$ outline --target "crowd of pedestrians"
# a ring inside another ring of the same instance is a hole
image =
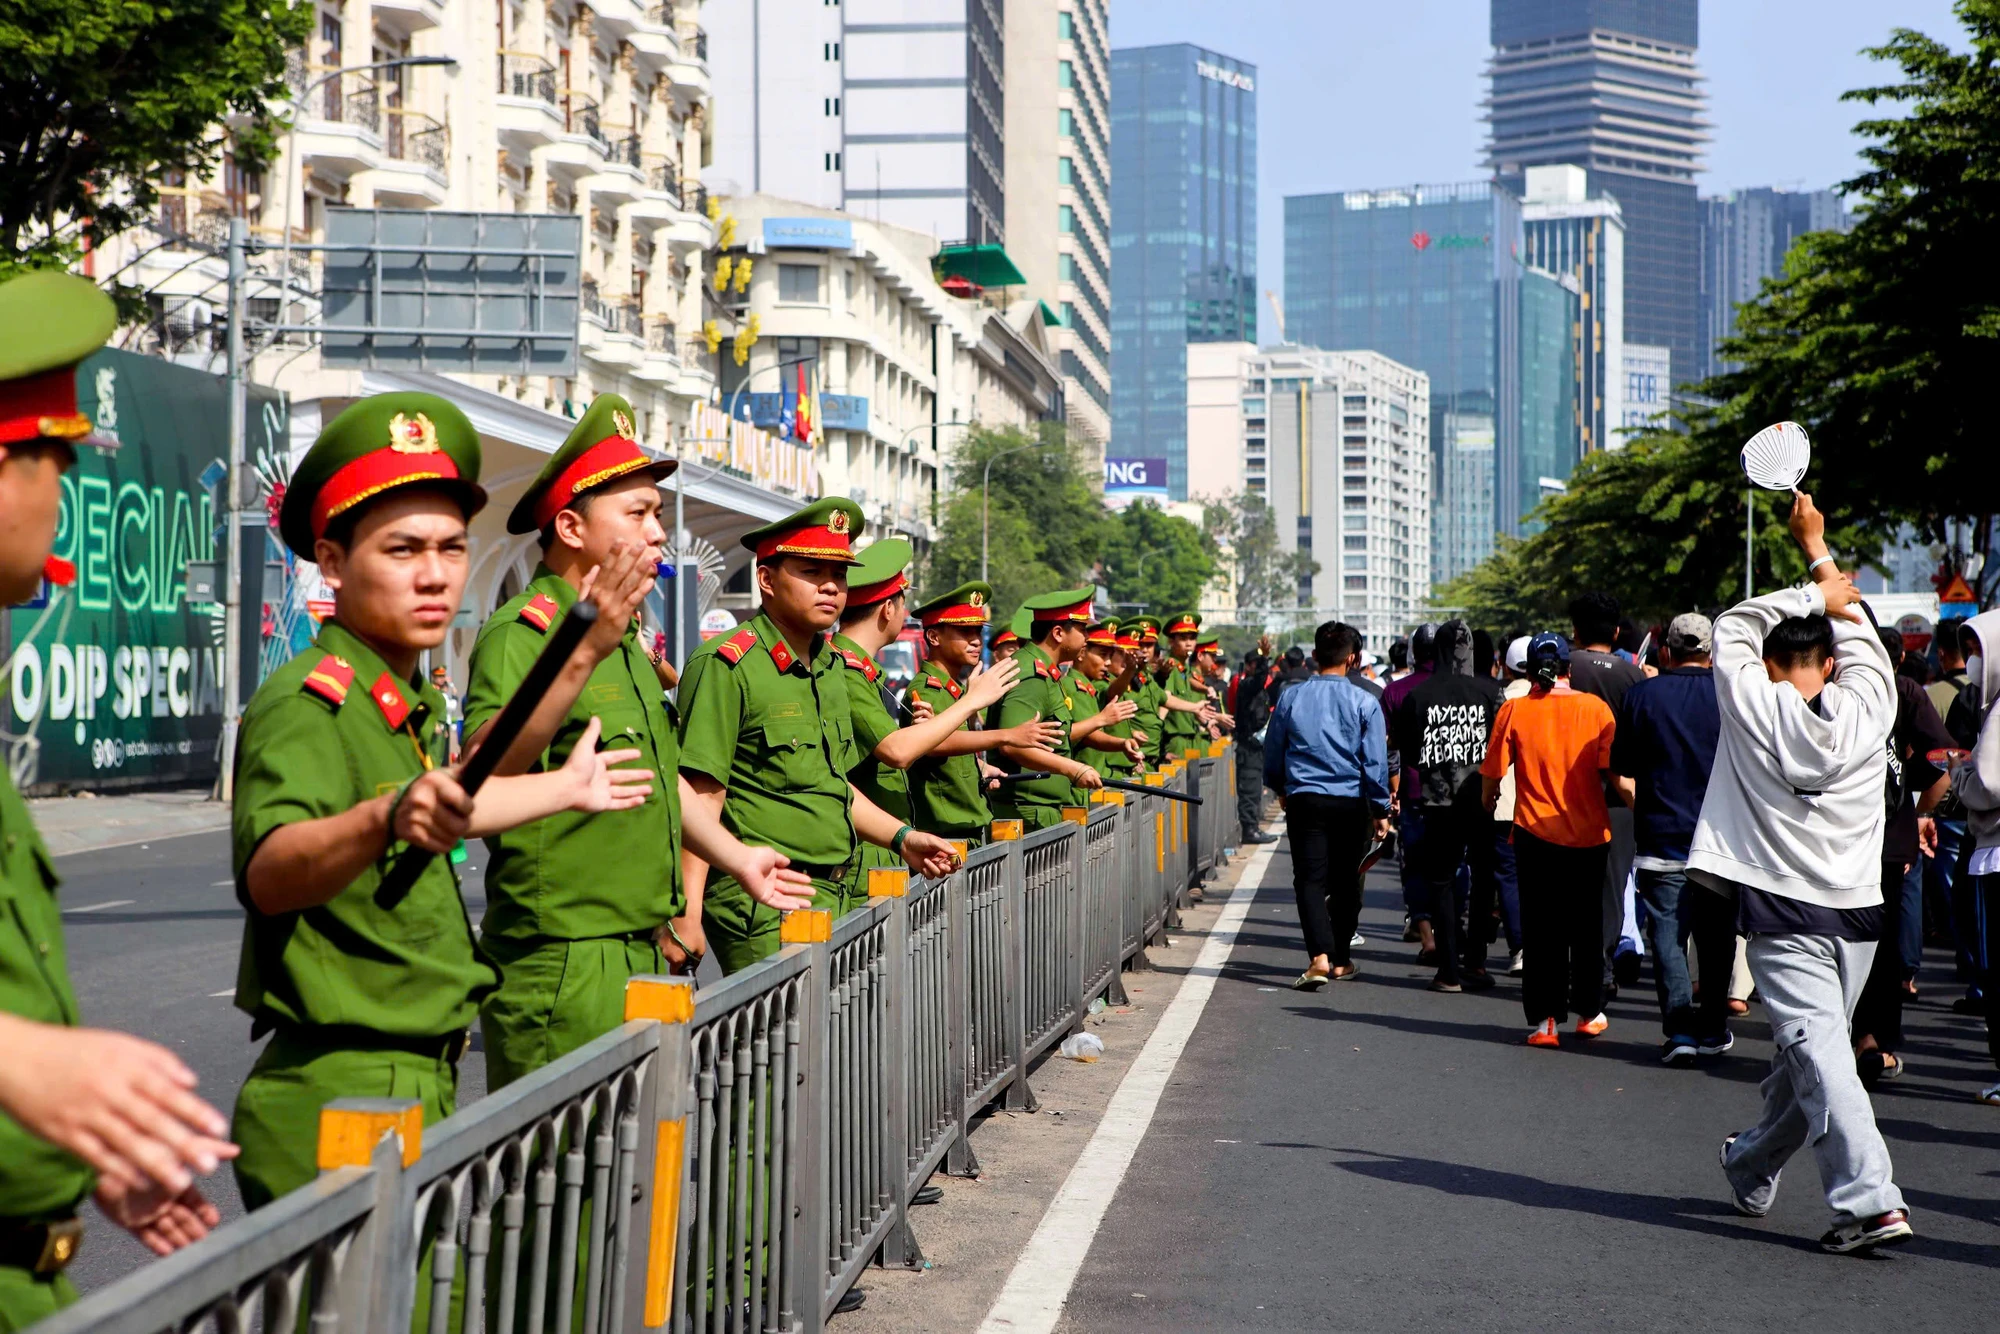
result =
[[[1917,993],[1925,943],[1951,946],[1965,991],[1951,1008],[1984,1017],[1996,1066],[2000,1049],[2000,727],[1987,726],[2000,685],[1999,611],[1941,625],[1932,655],[1906,651],[1901,634],[1883,629],[1825,544],[1823,517],[1802,493],[1790,518],[1811,579],[1711,614],[1689,609],[1643,634],[1608,595],[1585,591],[1569,605],[1569,624],[1495,644],[1461,619],[1417,626],[1378,669],[1354,627],[1330,621],[1315,633],[1311,662],[1248,659],[1237,694],[1237,725],[1284,812],[1308,965],[1293,984],[1305,992],[1359,976],[1351,951],[1366,869],[1393,838],[1408,940],[1441,994],[1492,989],[1491,946],[1504,940],[1507,973],[1519,974],[1530,1047],[1554,1049],[1607,1032],[1606,1001],[1650,972],[1666,1066],[1688,1067],[1723,1058],[1736,1044],[1731,1022],[1761,1000],[1776,1048],[1758,1120],[1723,1143],[1720,1162],[1736,1209],[1754,1217],[1768,1212],[1782,1168],[1800,1148],[1811,1148],[1834,1221],[1820,1243],[1831,1252],[1866,1251],[1913,1235],[1868,1091],[1905,1073],[1902,1007]],[[1265,795],[1246,784],[1238,808],[1249,834]],[[2000,1083],[1973,1095],[2000,1107]]]

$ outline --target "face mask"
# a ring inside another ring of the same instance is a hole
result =
[[[1982,706],[1983,666],[1982,655],[1974,654],[1966,659],[1966,682],[1962,693],[1969,707],[1976,710]]]

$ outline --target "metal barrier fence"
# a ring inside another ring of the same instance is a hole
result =
[[[430,1127],[414,1100],[343,1099],[322,1112],[318,1180],[37,1325],[37,1334],[152,1334],[156,1331],[290,1331],[308,1320],[315,1334],[421,1329],[440,1334],[525,1330],[817,1332],[868,1263],[922,1265],[908,1202],[934,1171],[977,1172],[968,1132],[992,1103],[1032,1108],[1029,1063],[1082,1025],[1096,997],[1123,1002],[1122,967],[1145,967],[1145,946],[1177,921],[1184,894],[1222,863],[1233,827],[1233,753],[1221,746],[1146,781],[1203,797],[1200,807],[1149,795],[1110,794],[1056,826],[984,846],[943,881],[874,871],[869,905],[834,921],[817,911],[788,914],[779,955],[698,991],[686,979],[638,978],[627,989],[625,1025]]]

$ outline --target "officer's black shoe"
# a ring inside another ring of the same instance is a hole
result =
[[[834,1309],[834,1314],[842,1314],[851,1312],[858,1309],[864,1304],[866,1299],[865,1292],[859,1288],[850,1288],[839,1300]]]
[[[934,1185],[925,1185],[915,1192],[910,1201],[911,1206],[936,1204],[942,1200],[943,1194],[942,1188]]]

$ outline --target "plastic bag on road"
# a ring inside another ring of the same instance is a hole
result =
[[[1058,1049],[1061,1056],[1082,1062],[1094,1062],[1102,1056],[1105,1050],[1103,1042],[1092,1033],[1079,1033],[1071,1036],[1064,1040]]]

